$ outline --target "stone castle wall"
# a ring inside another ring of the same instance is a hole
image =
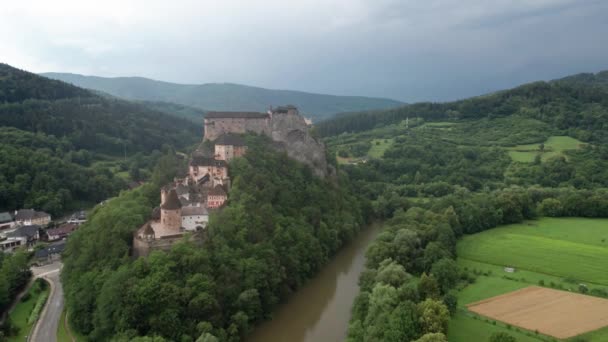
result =
[[[254,132],[258,134],[263,134],[270,135],[270,118],[219,118],[207,119],[204,120],[204,127],[205,131],[204,136],[204,140],[214,140],[226,133],[230,133],[243,134],[247,132]]]
[[[276,142],[275,147],[287,153],[289,157],[307,165],[312,169],[314,174],[319,177],[323,178],[336,172],[327,163],[324,144],[311,136],[308,131],[308,126],[304,118],[294,109],[286,112],[278,113],[273,113],[272,118],[217,118],[205,119],[205,140],[214,140],[223,134],[230,133],[242,134],[249,131],[269,136]]]

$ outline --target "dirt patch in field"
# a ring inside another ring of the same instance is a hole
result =
[[[568,338],[601,328],[608,325],[608,300],[574,293],[533,286],[466,305],[469,310],[478,314],[494,319],[525,329],[562,339]]]

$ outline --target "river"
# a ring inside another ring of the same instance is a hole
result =
[[[365,229],[352,241],[341,249],[339,253],[328,263],[318,275],[293,295],[273,313],[273,319],[258,326],[246,340],[248,342],[337,342],[345,340],[351,308],[354,300],[359,291],[358,278],[364,268],[366,248],[380,232],[381,224],[376,224]]]

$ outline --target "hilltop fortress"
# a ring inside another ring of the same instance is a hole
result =
[[[269,136],[275,143],[275,148],[286,152],[288,156],[309,166],[315,175],[324,178],[334,173],[333,168],[329,168],[326,159],[324,145],[309,134],[309,130],[311,122],[300,115],[298,110],[295,106],[289,105],[270,109],[267,113],[249,112],[208,112],[204,120],[204,140],[214,141],[225,134],[242,134],[248,132],[252,132]]]
[[[234,158],[246,155],[247,147],[241,135],[250,132],[268,136],[273,140],[273,148],[285,152],[288,156],[309,166],[315,175],[324,178],[336,172],[327,165],[324,145],[312,137],[308,132],[310,123],[298,113],[297,107],[287,106],[270,110],[266,113],[242,112],[209,112],[204,119],[204,142],[212,142],[212,151],[204,148],[195,151],[191,156],[187,172],[183,177],[178,177],[161,189],[159,206],[154,209],[151,219],[136,231],[133,237],[133,255],[144,256],[154,249],[169,249],[171,245],[180,240],[189,232],[192,240],[203,242],[210,212],[221,209],[227,201],[231,182],[227,163]]]

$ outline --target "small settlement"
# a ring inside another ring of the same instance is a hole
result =
[[[41,255],[45,255],[44,260],[48,257],[57,258],[59,253],[63,250],[64,240],[73,232],[78,229],[79,225],[86,222],[86,213],[83,211],[78,212],[71,216],[67,222],[56,225],[51,221],[51,215],[42,211],[37,211],[33,209],[20,209],[13,213],[9,212],[4,212],[0,213],[0,252],[11,253],[18,249],[23,248],[29,250],[33,250],[35,245],[39,242],[50,242],[42,249],[36,248],[36,256]]]

